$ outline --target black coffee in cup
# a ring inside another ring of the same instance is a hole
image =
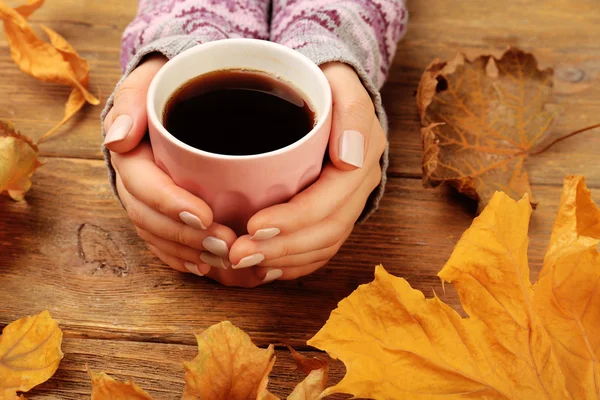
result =
[[[205,74],[190,80],[175,91],[167,103],[163,117],[163,123],[168,132],[183,142],[195,148],[208,152],[225,155],[251,155],[265,153],[283,148],[299,140],[311,131],[316,123],[315,113],[303,94],[289,84],[266,73],[248,70],[223,70]]]

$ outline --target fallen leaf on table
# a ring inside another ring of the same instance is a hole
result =
[[[26,317],[11,323],[4,328],[0,337],[0,399],[11,399],[24,398],[17,396],[17,392],[25,392],[49,379],[55,372],[63,356],[61,349],[62,333],[56,321],[53,320],[48,312],[44,311],[38,315]]]
[[[597,249],[600,238],[600,210],[594,203],[582,177],[568,177],[565,182],[561,203],[542,270],[535,288],[533,307],[540,317],[549,334],[554,354],[559,362],[566,379],[567,388],[573,399],[600,399],[600,255]]]
[[[293,391],[287,398],[287,400],[311,400],[320,399],[322,394],[326,387],[328,378],[328,364],[326,361],[316,358],[307,358],[288,346],[288,347],[299,369],[303,371],[307,376]]]
[[[25,194],[31,186],[31,176],[36,169],[42,165],[38,159],[38,147],[27,137],[15,131],[14,124],[0,120],[0,194],[6,191],[11,198],[18,201],[23,200]]]
[[[106,399],[117,400],[126,400],[130,399],[135,400],[151,400],[151,396],[133,382],[131,381],[125,383],[117,381],[106,374],[93,372],[88,367],[88,373],[92,382],[92,389],[91,400],[102,400]]]
[[[55,132],[83,107],[86,102],[97,105],[100,101],[87,90],[89,78],[89,66],[86,60],[79,56],[72,46],[61,36],[53,30],[43,25],[41,27],[49,37],[51,43],[47,43],[38,38],[25,18],[43,5],[43,0],[31,0],[27,3],[13,9],[0,0],[0,17],[3,21],[5,33],[11,52],[11,57],[24,72],[44,82],[53,82],[73,87],[65,107],[64,117],[57,125],[42,136],[38,141],[39,143]],[[14,200],[23,200],[24,194],[31,186],[30,178],[33,171],[41,165],[37,159],[38,151],[37,146],[28,138],[19,134],[4,134],[5,131],[15,132],[13,125],[0,122],[0,193],[7,191]]]
[[[265,349],[261,349],[254,345],[248,335],[227,320],[210,327],[196,336],[198,343],[198,355],[190,362],[184,362],[186,387],[181,400],[255,400],[281,400],[267,390],[269,375],[275,363],[274,349],[272,345]],[[319,359],[305,357],[289,348],[298,366],[307,376],[293,391],[287,400],[318,400],[327,383],[328,367],[327,362]],[[133,382],[121,383],[102,373],[93,373],[87,369],[92,381],[92,400],[139,399],[147,400],[152,398]]]
[[[70,118],[87,102],[94,105],[99,104],[99,100],[87,90],[89,69],[87,62],[79,56],[66,40],[49,28],[41,26],[48,35],[52,43],[45,43],[36,35],[26,18],[44,3],[40,0],[31,0],[28,4],[12,9],[0,0],[0,17],[3,21],[5,34],[10,48],[13,61],[26,73],[43,82],[50,82],[66,85],[74,88],[78,95],[72,92],[67,103],[63,120],[54,128],[47,133],[43,138],[54,132]]]
[[[73,70],[77,79],[84,87],[88,88],[89,76],[89,66],[86,60],[79,56],[72,46],[61,36],[51,29],[43,25],[40,25],[50,39],[51,43],[62,55],[64,60],[68,62]],[[62,120],[53,128],[42,136],[39,140],[39,143],[55,132],[61,127],[76,113],[84,106],[87,100],[83,92],[77,88],[72,90],[65,106],[65,114]],[[99,102],[94,103],[98,104]]]
[[[480,212],[496,191],[502,191],[514,198],[520,198],[527,193],[532,204],[536,205],[524,163],[527,157],[544,151],[553,144],[569,136],[593,128],[589,127],[566,135],[551,131],[559,115],[559,107],[551,102],[553,69],[540,70],[534,55],[512,48],[499,59],[489,56],[481,56],[471,62],[459,54],[449,62],[433,61],[422,75],[417,94],[417,102],[423,127],[421,131],[423,147],[423,182],[425,186],[434,187],[447,182],[468,196],[478,201]]]
[[[186,385],[183,399],[200,399],[205,400],[218,399],[243,400],[256,398],[259,392],[259,386],[265,377],[267,377],[274,361],[274,349],[272,345],[265,349],[261,349],[255,346],[247,334],[227,321],[225,321],[210,327],[200,334],[196,335],[198,343],[198,354],[194,360],[184,363]]]
[[[439,276],[443,280],[454,284],[468,318],[464,318],[436,297],[427,300],[420,291],[412,289],[407,281],[389,274],[380,266],[376,268],[374,282],[361,286],[347,298],[341,301],[325,325],[308,343],[343,361],[347,369],[346,376],[335,386],[325,390],[324,394],[349,393],[357,397],[412,400],[429,399],[567,399],[578,400],[597,399],[600,394],[600,259],[596,248],[600,234],[600,211],[593,203],[582,177],[568,177],[565,181],[561,203],[542,272],[536,285],[531,285],[527,258],[528,228],[531,209],[527,196],[516,202],[503,193],[494,194],[488,205],[461,238]]]

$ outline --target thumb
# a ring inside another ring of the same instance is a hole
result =
[[[375,115],[374,106],[370,97],[353,68],[345,64],[339,63],[331,63],[321,66],[331,86],[333,102],[332,123],[329,145],[329,154],[332,162],[339,170],[353,170],[362,167],[369,143],[370,132]]]
[[[112,151],[119,153],[125,153],[136,147],[145,135],[147,128],[146,95],[151,82],[156,73],[168,61],[162,56],[155,56],[147,60],[133,71],[118,87],[115,94],[113,107],[107,115],[104,122],[105,139],[103,144]]]

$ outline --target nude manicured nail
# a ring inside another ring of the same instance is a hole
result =
[[[227,262],[222,258],[216,255],[209,252],[202,252],[200,258],[202,262],[216,268],[227,269],[229,266],[229,262]]]
[[[276,228],[266,228],[256,231],[255,234],[250,238],[253,240],[265,240],[270,239],[276,236],[281,232],[280,229]]]
[[[263,280],[264,283],[270,282],[275,280],[279,278],[283,275],[283,271],[279,269],[272,269],[268,271]]]
[[[199,276],[204,276],[205,274],[200,271],[198,266],[196,264],[189,262],[185,262],[184,265],[187,270],[192,273]]]
[[[363,167],[364,159],[364,147],[365,143],[364,137],[360,132],[352,130],[346,130],[339,139],[339,153],[341,161],[359,168]]]
[[[196,229],[205,230],[206,230],[206,227],[198,217],[189,212],[185,211],[184,211],[179,214],[180,219],[186,224]]]
[[[133,126],[133,119],[129,115],[123,114],[116,118],[115,120],[106,134],[104,142],[104,145],[108,145],[113,143],[118,142],[126,138],[130,131]]]
[[[254,254],[241,259],[238,264],[232,266],[233,269],[241,269],[251,267],[256,265],[260,263],[265,259],[264,255],[260,254]]]
[[[220,239],[210,236],[205,238],[202,242],[204,249],[220,257],[225,258],[229,258],[229,251],[228,246],[226,242]]]

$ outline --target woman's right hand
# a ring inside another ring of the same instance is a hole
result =
[[[171,178],[155,164],[151,145],[144,139],[147,129],[146,96],[152,78],[167,61],[163,56],[156,56],[148,59],[131,73],[129,77],[118,87],[114,99],[114,105],[105,118],[104,127],[106,134],[104,144],[110,151],[112,164],[116,172],[116,183],[119,196],[140,237],[147,242],[153,253],[172,268],[182,272],[190,272],[201,276],[206,274],[224,284],[240,284],[241,275],[233,279],[231,270],[225,270],[229,265],[229,249],[237,237],[230,228],[213,222],[213,215],[209,206],[202,200],[176,185]]]

